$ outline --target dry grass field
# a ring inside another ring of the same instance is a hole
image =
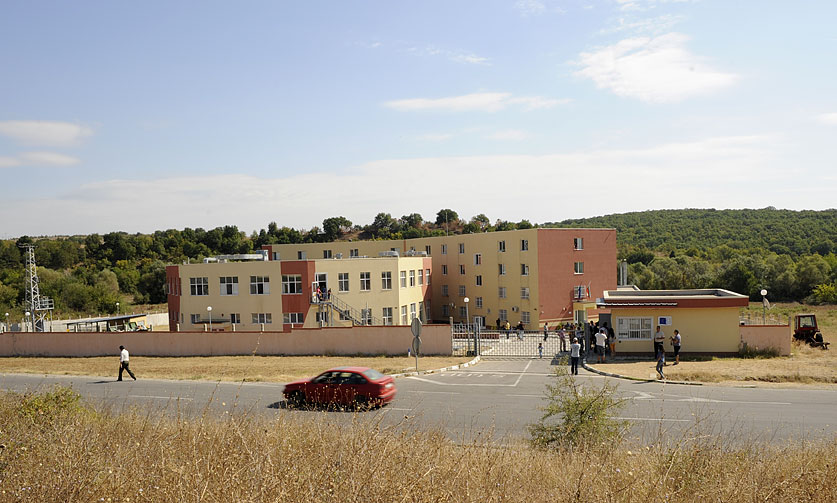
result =
[[[131,355],[131,369],[139,379],[148,378],[191,380],[251,381],[284,382],[315,375],[329,368],[339,366],[367,366],[388,374],[415,370],[415,359],[410,357],[271,356],[168,357],[147,357]],[[71,375],[117,376],[119,366],[119,355],[111,357],[70,358],[48,358],[8,357],[0,358],[0,372]],[[471,358],[457,357],[418,357],[419,370],[428,370],[442,368],[467,362]]]
[[[69,389],[57,390],[50,395],[0,395],[0,501],[7,502],[384,502],[571,502],[747,502],[837,502],[837,439],[797,443],[776,447],[757,444],[729,448],[724,440],[695,434],[674,444],[638,448],[623,444],[580,450],[536,450],[526,444],[500,446],[480,440],[453,442],[440,432],[414,431],[407,416],[400,426],[390,428],[364,421],[340,427],[322,420],[317,412],[302,422],[280,413],[273,419],[239,416],[189,421],[136,411],[118,415],[87,409],[75,402]],[[472,431],[470,439],[491,438]]]

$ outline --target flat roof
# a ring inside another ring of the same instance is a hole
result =
[[[723,289],[656,290],[633,290],[621,289],[604,291],[604,298],[597,299],[597,307],[653,307],[658,306],[681,307],[719,307],[748,306],[750,297]]]
[[[106,317],[93,318],[72,322],[68,322],[67,325],[77,325],[110,321],[127,320],[140,317],[147,316],[147,313],[136,314],[122,315]]]

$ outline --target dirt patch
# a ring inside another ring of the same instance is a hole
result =
[[[153,357],[131,356],[130,366],[138,378],[157,378],[161,379],[266,382],[285,382],[315,375],[328,368],[340,366],[362,366],[371,367],[388,374],[417,370],[414,358],[396,357],[255,356],[183,357]],[[119,359],[118,355],[112,357],[68,358],[46,358],[12,357],[0,358],[0,371],[8,373],[20,373],[74,375],[112,376],[118,375]],[[460,357],[419,357],[419,370],[431,370],[463,363],[471,359]]]

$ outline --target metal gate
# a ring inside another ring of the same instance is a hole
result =
[[[562,353],[560,339],[557,332],[550,330],[545,338],[543,331],[518,331],[512,328],[508,331],[482,328],[478,326],[468,326],[464,324],[453,324],[452,329],[452,346],[454,355],[479,355],[484,358],[496,357],[501,358],[539,358],[539,345],[541,345],[544,358],[552,358]],[[568,350],[572,335],[565,335],[564,353]]]

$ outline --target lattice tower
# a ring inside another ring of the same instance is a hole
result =
[[[26,308],[30,313],[33,330],[37,332],[43,332],[47,316],[51,317],[51,313],[54,308],[54,303],[52,299],[40,295],[39,288],[39,278],[38,278],[34,252],[34,245],[21,245],[25,253],[26,284],[25,300]]]

